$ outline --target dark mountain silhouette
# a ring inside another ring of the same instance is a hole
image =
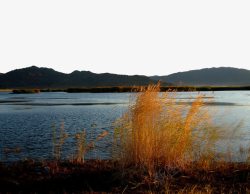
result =
[[[156,80],[160,80],[164,82],[172,83],[175,85],[182,85],[203,86],[237,86],[250,85],[250,71],[245,69],[241,69],[228,67],[220,67],[218,68],[208,68],[197,70],[193,70],[184,72],[180,72],[168,75],[169,76],[153,76],[150,78]]]
[[[66,88],[89,87],[100,87],[123,86],[144,86],[151,83],[155,83],[160,80],[164,86],[172,84],[165,84],[168,83],[172,83],[175,85],[204,86],[241,86],[250,85],[250,70],[227,67],[213,68],[209,68],[176,73],[166,76],[155,76],[149,77],[138,75],[131,76],[106,73],[98,74],[87,71],[75,71],[69,74],[61,73],[49,68],[39,68],[35,66],[14,70],[4,74],[0,74],[0,88]]]
[[[81,87],[91,87],[114,86],[138,86],[147,85],[151,83],[156,83],[156,81],[152,81],[149,77],[136,75],[132,76],[124,75],[110,74],[108,73],[98,74],[87,71],[75,71],[69,74],[58,72],[52,69],[46,68],[39,68],[35,66],[11,71],[5,74],[0,74],[0,88],[58,88]]]

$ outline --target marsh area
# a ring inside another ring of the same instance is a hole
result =
[[[96,138],[102,131],[106,130],[111,133],[97,144],[95,150],[88,152],[86,157],[90,159],[109,159],[111,156],[111,150],[112,144],[111,140],[113,128],[113,122],[118,118],[128,109],[129,103],[135,94],[129,93],[66,93],[62,92],[27,94],[12,94],[8,92],[0,92],[0,146],[1,150],[0,155],[1,160],[7,162],[21,160],[26,158],[39,159],[51,159],[52,155],[52,137],[53,129],[59,130],[62,126],[67,133],[72,135],[85,129],[89,141]],[[215,122],[229,128],[240,128],[242,135],[233,137],[231,140],[236,145],[235,152],[241,146],[249,146],[250,136],[250,91],[220,91],[216,92],[179,92],[175,94],[179,104],[191,103],[197,95],[201,94],[204,96],[205,106],[213,114]],[[67,139],[63,146],[62,158],[66,159],[74,153],[75,148],[74,137]],[[15,149],[19,149],[18,153],[3,154],[3,149]]]
[[[82,191],[121,192],[187,192],[191,193],[200,192],[249,192],[249,141],[250,93],[246,91],[194,92],[179,92],[159,93],[159,86],[152,86],[141,93],[68,93],[61,92],[26,94],[16,94],[5,92],[0,92],[0,134],[1,158],[0,169],[2,173],[0,177],[0,185],[4,191],[45,192],[71,192]]]

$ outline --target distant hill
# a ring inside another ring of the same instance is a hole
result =
[[[151,79],[153,79],[157,81],[160,80],[164,82],[172,83],[175,85],[182,85],[203,86],[237,86],[250,85],[250,71],[245,69],[241,69],[228,67],[222,67],[218,68],[208,68],[197,70],[193,70],[184,72],[180,72],[172,74],[165,76],[152,76]]]
[[[35,66],[30,67],[21,69],[14,70],[4,74],[0,74],[0,88],[58,88],[81,87],[91,87],[114,86],[140,86],[147,85],[151,83],[156,83],[156,81],[152,81],[149,77],[137,75],[132,76],[124,75],[110,74],[108,73],[98,74],[87,71],[75,71],[69,74],[58,72],[52,69],[46,68],[39,68]]]

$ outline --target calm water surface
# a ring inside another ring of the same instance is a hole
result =
[[[86,158],[110,158],[111,154],[112,146],[111,138],[112,134],[112,123],[118,118],[127,110],[130,94],[126,93],[50,93],[28,94],[10,94],[6,92],[0,92],[0,160],[9,161],[13,161],[27,158],[42,159],[50,159],[52,156],[52,147],[53,128],[59,130],[63,124],[65,130],[70,136],[66,140],[62,148],[63,152],[61,157],[65,158],[70,157],[75,153],[76,146],[75,139],[75,134],[85,129],[87,134],[87,140],[90,141],[96,138],[99,134],[105,130],[109,131],[109,136],[107,136],[97,143],[95,149],[87,154]],[[237,149],[241,146],[245,147],[249,145],[250,139],[250,91],[232,91],[228,92],[202,92],[206,97],[207,104],[206,105],[215,116],[215,123],[221,123],[228,128],[240,128],[244,134],[240,137],[236,136],[231,140]],[[189,92],[187,93],[178,93],[177,98],[184,103],[189,102],[199,93],[195,92]],[[3,154],[6,148],[14,149],[20,147],[21,153]]]

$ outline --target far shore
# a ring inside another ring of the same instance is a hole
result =
[[[4,89],[0,89],[0,92],[11,92],[17,94],[29,93],[50,92],[57,92],[78,93],[121,93],[136,92],[140,92],[143,86],[116,86],[114,87],[89,87],[69,88],[22,88]],[[160,88],[161,92],[169,91],[182,92],[203,91],[246,91],[250,90],[250,86],[163,86],[161,87]]]

